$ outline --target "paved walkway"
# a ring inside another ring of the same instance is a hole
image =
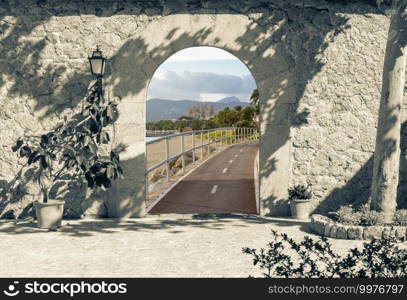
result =
[[[9,221],[0,221],[0,252],[2,256],[0,260],[0,277],[165,277],[236,277],[259,276],[258,269],[252,266],[251,257],[241,252],[242,247],[247,246],[257,248],[264,247],[269,240],[269,231],[273,229],[284,232],[298,240],[309,233],[308,223],[290,219],[232,215],[220,217],[192,215],[162,215],[146,217],[142,219],[110,220],[83,220],[64,222],[64,226],[55,232],[38,229],[34,223],[16,223]],[[360,241],[333,240],[334,248],[343,254],[350,246],[361,245]]]
[[[165,195],[163,199],[150,210],[150,214],[163,213],[235,213],[256,214],[256,209],[254,183],[254,161],[258,148],[258,141],[234,145],[226,149],[203,164],[186,177]]]

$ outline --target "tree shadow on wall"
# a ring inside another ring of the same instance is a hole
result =
[[[93,40],[100,38],[94,26],[94,37],[91,37],[89,48],[76,48],[74,41],[69,41],[66,30],[59,36],[54,33],[58,28],[44,26],[52,17],[77,16],[84,14],[93,14],[98,17],[109,17],[119,15],[134,15],[141,14],[151,18],[172,13],[240,14],[259,13],[253,20],[253,26],[242,33],[240,40],[241,48],[236,54],[254,53],[274,45],[285,48],[288,56],[287,60],[298,68],[296,81],[298,85],[296,99],[299,100],[307,81],[319,72],[324,63],[317,59],[316,55],[324,51],[328,45],[326,38],[332,38],[344,29],[347,19],[336,14],[341,13],[358,14],[381,13],[381,11],[372,6],[343,5],[322,3],[316,6],[280,1],[261,2],[254,4],[248,8],[242,9],[238,3],[222,3],[194,1],[173,4],[169,1],[158,2],[152,1],[109,1],[97,3],[73,3],[56,5],[47,1],[42,1],[13,4],[3,0],[0,15],[1,48],[2,58],[0,63],[3,76],[0,80],[0,87],[6,86],[10,96],[34,99],[29,103],[33,112],[41,112],[43,117],[61,113],[65,110],[76,106],[86,90],[90,77],[87,64],[87,53],[98,41],[103,49],[103,40]],[[135,60],[140,67],[146,59],[153,59],[159,64],[174,53],[174,45],[190,41],[190,44],[199,45],[204,44],[206,37],[211,33],[210,29],[203,29],[193,37],[185,33],[170,45],[157,48],[147,53],[144,41],[132,40],[122,45],[111,60],[133,48],[131,55],[137,55]],[[140,87],[136,78],[124,78],[118,74],[121,84],[131,93],[136,93]],[[270,40],[261,40],[259,33],[274,27],[281,21],[285,22],[273,35]],[[61,53],[53,46],[57,43],[65,43]],[[60,30],[68,29],[71,24],[61,21]],[[283,45],[280,40],[287,34],[287,42]],[[263,59],[270,61],[274,58],[270,56]],[[359,1],[370,4],[373,1]],[[307,30],[313,34],[306,33]]]
[[[242,33],[237,41],[241,48],[233,53],[244,61],[250,69],[260,66],[275,66],[275,70],[271,70],[271,75],[281,72],[288,75],[278,75],[271,86],[263,86],[258,82],[259,87],[272,90],[271,97],[277,100],[272,107],[262,106],[266,119],[270,116],[287,114],[282,109],[285,98],[290,98],[291,108],[286,120],[304,120],[300,122],[288,123],[288,128],[280,138],[278,143],[274,143],[267,151],[268,158],[286,143],[290,135],[290,127],[299,126],[306,121],[306,113],[297,110],[307,84],[321,69],[324,64],[318,57],[338,34],[347,28],[347,20],[342,14],[358,14],[381,13],[372,6],[328,4],[324,3],[316,6],[280,1],[260,2],[249,9],[227,2],[218,3],[188,2],[172,6],[169,0],[160,4],[141,1],[123,1],[118,4],[109,3],[88,3],[84,5],[73,2],[67,5],[58,5],[50,6],[47,1],[38,1],[35,15],[30,6],[23,3],[14,6],[3,0],[0,12],[1,52],[3,58],[0,62],[3,76],[0,80],[0,88],[6,87],[9,98],[13,96],[19,99],[23,106],[42,121],[43,129],[72,108],[77,106],[86,90],[86,84],[90,78],[88,71],[86,57],[88,49],[77,49],[79,53],[70,57],[68,52],[60,55],[55,45],[61,41],[72,47],[76,44],[63,34],[58,38],[44,26],[54,16],[78,16],[85,13],[94,14],[98,17],[142,14],[152,17],[173,13],[244,14],[253,13],[250,17],[253,23]],[[113,95],[128,96],[136,95],[146,87],[150,79],[148,74],[152,74],[155,70],[143,69],[147,66],[157,66],[172,54],[188,45],[192,46],[207,45],[228,49],[221,41],[215,39],[208,43],[213,32],[209,25],[192,35],[180,28],[170,32],[161,45],[150,50],[145,40],[139,38],[129,39],[120,47],[110,59],[108,65],[114,65],[125,56],[132,56],[132,68],[126,73],[120,74],[107,70],[111,75],[110,84],[113,88]],[[145,158],[141,156],[134,160],[125,161],[129,169],[136,166],[145,165]],[[269,176],[275,169],[276,159],[271,158],[265,167],[264,176]],[[92,47],[98,42],[103,49],[105,42],[99,39],[97,30],[93,26],[95,37],[91,37]],[[256,61],[259,53],[272,47],[277,49],[276,54],[269,54]],[[273,205],[282,200],[271,195],[265,202],[273,211]],[[286,95],[287,86],[295,86],[295,95]],[[8,196],[0,201],[18,201],[18,196]],[[268,125],[263,135],[267,136],[274,135]],[[263,39],[262,33],[273,31],[269,39]],[[8,146],[2,150],[9,152],[14,141],[10,141]],[[56,58],[45,65],[44,61],[51,56]],[[72,24],[63,24],[64,29]],[[181,33],[174,39],[175,33]],[[135,190],[131,193],[143,193]],[[32,130],[26,126],[25,131]],[[289,71],[295,69],[295,74]],[[80,62],[70,63],[75,60]]]
[[[355,208],[357,208],[364,204],[368,203],[371,192],[371,188],[373,173],[373,164],[374,156],[372,155],[369,159],[353,177],[341,188],[336,188],[316,207],[315,212],[318,213],[324,213],[336,211],[342,206],[347,205],[351,205]],[[403,122],[401,125],[401,136],[400,145],[401,151],[400,158],[399,181],[397,197],[397,207],[400,209],[407,208],[407,122]],[[387,151],[394,151],[395,142],[392,140],[387,143]]]

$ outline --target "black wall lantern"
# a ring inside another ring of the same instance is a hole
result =
[[[91,57],[88,57],[92,74],[98,77],[103,77],[104,72],[105,68],[105,63],[106,59],[107,58],[103,57],[102,52],[99,48],[99,46],[97,46],[96,50],[94,50]]]

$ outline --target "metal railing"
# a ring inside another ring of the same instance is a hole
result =
[[[200,149],[200,158],[204,159],[204,148],[207,148],[207,156],[210,156],[211,145],[215,145],[215,150],[212,152],[217,152],[220,148],[220,146],[225,146],[245,142],[251,140],[258,139],[259,136],[257,128],[237,127],[229,127],[225,128],[219,128],[206,130],[202,130],[182,132],[165,136],[159,137],[153,140],[146,142],[146,146],[164,141],[165,155],[165,159],[147,168],[145,173],[146,195],[146,200],[149,200],[149,173],[165,164],[166,181],[170,181],[170,162],[181,157],[181,164],[182,172],[185,173],[186,162],[185,158],[188,153],[192,152],[192,164],[195,164],[196,160],[196,156],[195,151]],[[171,156],[169,143],[171,139],[180,137],[181,152]],[[192,141],[192,146],[185,150],[185,137],[191,135]],[[196,141],[197,139],[201,141],[197,145]],[[146,148],[146,158],[147,156],[147,146]]]
[[[146,137],[157,137],[169,135],[173,134],[177,131],[173,130],[147,130],[146,133]]]

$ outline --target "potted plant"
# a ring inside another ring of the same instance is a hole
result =
[[[90,87],[87,95],[79,106],[79,111],[69,120],[65,117],[62,123],[49,132],[40,136],[30,136],[18,140],[11,150],[18,152],[19,156],[26,159],[26,165],[35,167],[34,178],[42,194],[42,199],[34,202],[34,206],[39,228],[51,228],[60,226],[63,214],[64,201],[50,198],[50,189],[59,183],[65,184],[70,181],[76,180],[85,181],[89,189],[101,188],[105,189],[111,187],[111,181],[122,176],[123,172],[119,161],[119,155],[114,151],[102,151],[102,144],[110,143],[110,137],[106,127],[112,124],[117,116],[117,104],[111,101],[105,101],[98,86],[99,82],[95,82]]]
[[[297,185],[288,189],[290,204],[291,214],[293,218],[298,219],[308,219],[309,217],[311,197],[312,197],[311,191],[308,189],[310,188],[303,185]]]

